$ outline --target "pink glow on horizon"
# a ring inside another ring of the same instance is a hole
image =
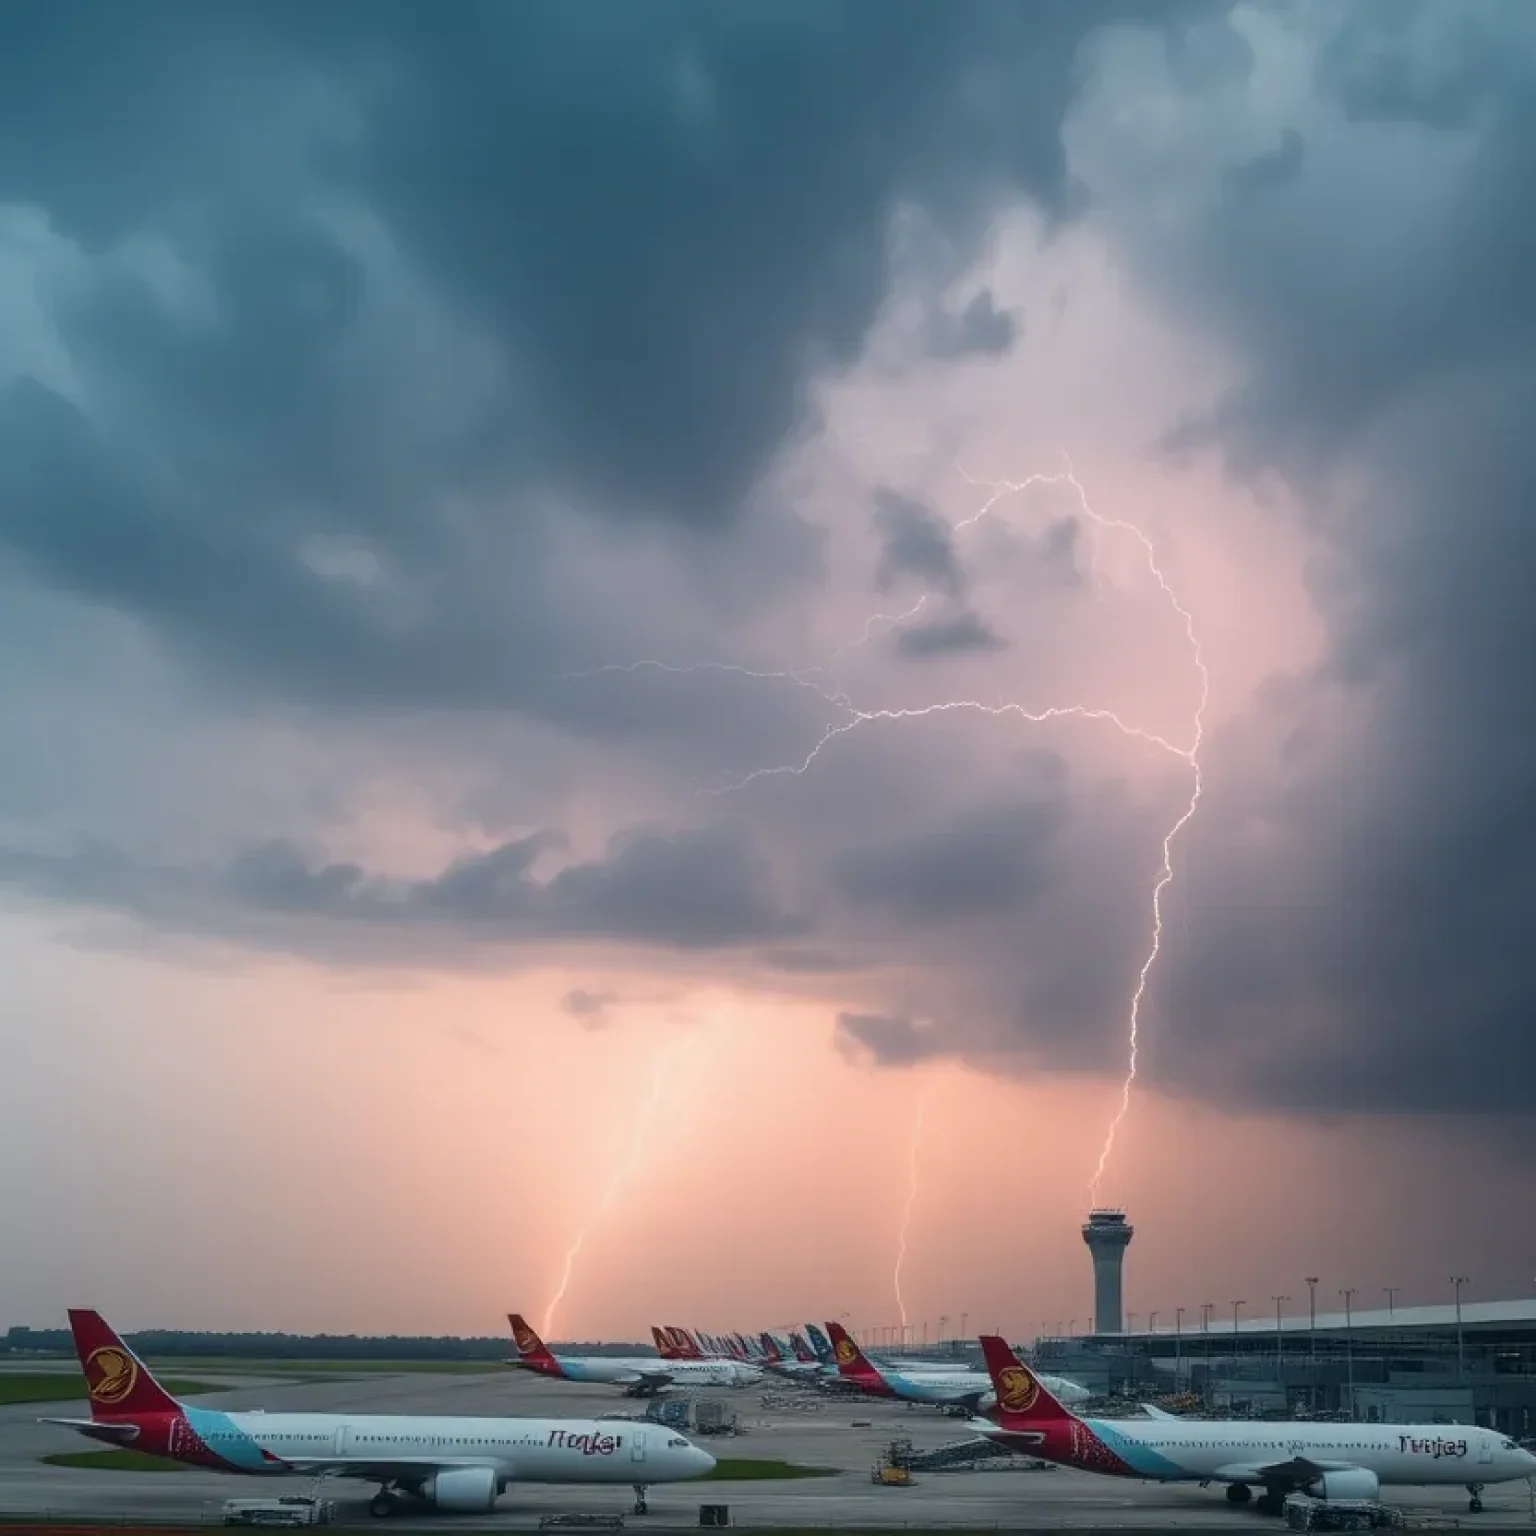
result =
[[[679,1090],[640,1174],[591,1231],[563,1307],[562,1336],[643,1338],[652,1321],[727,1328],[846,1314],[858,1328],[898,1322],[891,1282],[917,1077],[931,1082],[902,1286],[915,1324],[946,1314],[1022,1334],[1088,1312],[1082,1189],[1117,1083],[1050,1077],[1018,1084],[949,1065],[875,1073],[835,1050],[826,1007],[699,992],[587,1033],[556,1010],[572,976],[364,989],[336,987],[306,969],[277,967],[250,977],[167,975],[160,965],[113,956],[65,957],[69,963],[33,975],[34,992],[61,998],[86,966],[137,1023],[81,1055],[68,1021],[38,1048],[34,1068],[71,1077],[72,1105],[35,1147],[54,1174],[46,1206],[15,1163],[0,1182],[17,1234],[37,1255],[36,1277],[11,1297],[12,1320],[46,1325],[64,1304],[97,1304],[121,1325],[497,1334],[508,1309],[535,1311],[547,1302],[572,1236],[631,1137],[646,1069],[660,1045],[686,1027],[717,1036],[699,1069]],[[1461,1198],[1445,1220],[1470,1238],[1490,1221],[1500,1189],[1471,1151],[1453,1155],[1409,1126],[1341,1131],[1249,1116],[1236,1120],[1142,1093],[1125,1126],[1124,1160],[1103,1193],[1127,1206],[1139,1231],[1127,1263],[1127,1305],[1139,1311],[1279,1291],[1323,1252],[1342,1283],[1417,1286],[1430,1296],[1457,1233],[1391,1218],[1425,1177],[1455,1181]],[[83,1112],[103,1102],[142,1105],[138,1151],[123,1159],[120,1121]]]

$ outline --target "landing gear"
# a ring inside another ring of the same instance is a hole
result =
[[[382,1485],[369,1504],[369,1513],[375,1518],[387,1518],[399,1512],[410,1500],[412,1494],[396,1485],[386,1484]]]
[[[633,1485],[636,1498],[633,1510],[634,1515],[644,1515],[648,1513],[648,1505],[646,1499],[648,1485],[637,1483]]]
[[[1258,1500],[1257,1507],[1266,1514],[1277,1515],[1284,1513],[1285,1493],[1283,1489],[1269,1486]]]
[[[1246,1505],[1252,1500],[1252,1489],[1245,1483],[1234,1482],[1227,1485],[1226,1492],[1227,1501],[1234,1505]]]
[[[1466,1485],[1470,1495],[1469,1508],[1470,1513],[1481,1513],[1485,1509],[1481,1496],[1484,1485],[1477,1483],[1470,1483]]]

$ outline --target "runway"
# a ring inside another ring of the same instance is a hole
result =
[[[1227,1506],[1221,1489],[1128,1482],[1069,1470],[918,1473],[910,1488],[875,1486],[869,1472],[883,1449],[899,1435],[923,1449],[966,1437],[962,1427],[931,1412],[884,1404],[825,1401],[817,1414],[764,1407],[760,1388],[699,1394],[726,1402],[747,1432],[738,1437],[695,1437],[720,1458],[770,1459],[837,1469],[837,1476],[789,1481],[675,1483],[652,1486],[647,1517],[633,1516],[629,1489],[513,1485],[491,1515],[451,1515],[429,1511],[388,1521],[388,1530],[424,1526],[470,1530],[532,1530],[542,1515],[569,1512],[626,1513],[628,1530],[698,1528],[701,1504],[726,1504],[734,1525],[764,1529],[965,1527],[1041,1531],[1123,1528],[1197,1528],[1203,1531],[1282,1532],[1277,1518]],[[36,1423],[40,1414],[86,1416],[85,1400],[0,1407],[0,1515],[61,1523],[120,1520],[218,1524],[226,1498],[309,1491],[308,1481],[249,1478],[198,1471],[120,1472],[48,1466],[42,1455],[99,1447],[66,1429]],[[644,1406],[608,1388],[539,1380],[523,1374],[371,1373],[340,1381],[262,1380],[199,1369],[197,1378],[228,1383],[230,1389],[192,1399],[199,1405],[222,1408],[375,1413],[409,1412],[583,1417],[637,1411]],[[1487,1488],[1483,1515],[1469,1516],[1462,1488],[1388,1490],[1387,1501],[1483,1532],[1531,1527],[1531,1493],[1524,1482]],[[344,1523],[384,1526],[366,1513],[372,1485],[329,1478],[322,1487]]]

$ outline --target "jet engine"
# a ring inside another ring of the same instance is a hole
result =
[[[494,1507],[498,1492],[498,1477],[495,1468],[487,1466],[454,1469],[437,1473],[426,1479],[421,1490],[422,1498],[441,1509],[453,1511],[488,1511]]]
[[[1328,1471],[1308,1485],[1306,1491],[1316,1497],[1326,1500],[1377,1500],[1380,1492],[1379,1477],[1368,1469],[1353,1468],[1345,1470]]]

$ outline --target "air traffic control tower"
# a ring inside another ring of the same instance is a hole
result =
[[[1125,1251],[1134,1235],[1134,1228],[1128,1224],[1123,1209],[1098,1208],[1091,1211],[1081,1231],[1092,1257],[1095,1287],[1094,1332],[1098,1334],[1117,1334],[1123,1332],[1122,1291],[1122,1270]]]

